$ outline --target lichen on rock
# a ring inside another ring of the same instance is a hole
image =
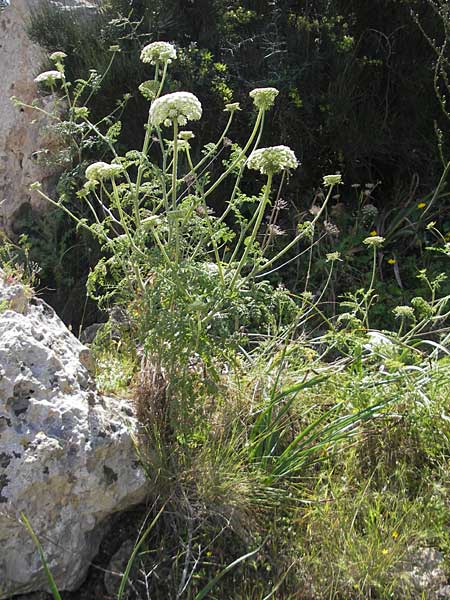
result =
[[[130,406],[116,399],[103,397],[97,391],[89,369],[92,365],[88,350],[68,330],[51,308],[42,301],[29,296],[19,284],[7,284],[0,271],[0,371],[0,548],[0,600],[16,594],[47,589],[46,578],[33,542],[19,520],[21,512],[27,516],[41,541],[52,572],[60,589],[74,590],[82,582],[101,541],[105,523],[110,515],[140,502],[146,497],[147,481],[136,459],[132,438],[137,429],[136,420],[130,416]]]

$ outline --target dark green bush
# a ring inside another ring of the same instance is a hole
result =
[[[323,173],[340,169],[347,181],[382,181],[380,200],[385,206],[393,202],[393,192],[409,184],[412,175],[418,173],[425,186],[436,180],[439,168],[433,122],[442,118],[433,90],[433,51],[409,13],[415,11],[431,37],[439,36],[440,22],[426,0],[385,0],[375,3],[335,0],[313,2],[286,0],[205,1],[111,0],[101,2],[100,12],[84,20],[72,11],[59,11],[45,1],[34,13],[30,28],[31,36],[49,50],[62,49],[68,53],[68,75],[83,76],[90,67],[102,72],[109,61],[109,45],[119,42],[122,50],[96,102],[98,109],[104,111],[122,94],[135,90],[135,82],[145,79],[145,67],[137,60],[137,49],[147,41],[159,38],[174,40],[183,48],[182,57],[174,71],[175,83],[185,88],[194,87],[206,107],[214,108],[232,93],[233,99],[248,104],[247,94],[254,86],[273,85],[280,89],[281,97],[265,139],[281,139],[293,147],[302,160],[303,168],[297,188],[315,186]],[[136,131],[132,124],[141,122],[147,105],[136,96],[129,105],[127,121],[131,126],[124,141],[134,146],[142,131]],[[211,139],[211,131],[205,131],[205,139]]]

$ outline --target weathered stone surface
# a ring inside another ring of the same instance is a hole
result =
[[[130,416],[130,407],[116,400],[102,397],[96,390],[89,371],[92,366],[87,350],[66,328],[51,308],[41,301],[31,298],[21,286],[5,283],[0,271],[0,600],[15,594],[44,590],[47,586],[41,563],[29,535],[19,521],[21,512],[27,516],[41,541],[51,570],[60,588],[74,590],[82,581],[102,539],[102,526],[109,515],[143,501],[147,488],[145,476],[137,464],[131,436],[136,429],[136,421]]]
[[[40,48],[31,42],[26,32],[26,23],[31,10],[39,4],[40,0],[12,0],[11,4],[0,11],[0,79],[2,86],[0,97],[0,227],[9,235],[13,235],[15,222],[23,209],[29,204],[35,209],[41,210],[47,207],[46,201],[38,194],[29,190],[29,185],[35,181],[40,181],[45,191],[52,191],[55,175],[59,169],[56,165],[46,165],[36,159],[41,149],[54,147],[57,141],[47,129],[47,120],[46,116],[31,109],[15,107],[10,99],[14,95],[29,105],[39,94],[34,79],[43,63],[44,53]],[[91,9],[95,9],[97,3],[84,0],[72,0],[61,2],[54,0],[53,4],[59,9],[74,10],[79,9],[77,17],[89,14]],[[49,107],[53,100],[51,96],[42,96],[41,101],[43,108]]]
[[[68,11],[73,10],[79,9],[84,10],[97,10],[98,6],[98,2],[86,0],[69,0],[71,1],[63,0],[51,0],[51,4],[60,9]]]
[[[12,4],[0,12],[0,48],[2,58],[0,62],[0,80],[2,84],[2,92],[0,96],[0,227],[11,234],[15,216],[23,205],[29,203],[38,208],[43,207],[43,202],[36,193],[30,193],[29,186],[35,180],[45,180],[52,176],[52,171],[38,166],[32,155],[42,147],[42,129],[45,124],[45,117],[36,115],[31,109],[19,108],[13,105],[10,98],[15,95],[28,104],[37,96],[37,89],[33,80],[38,71],[43,56],[42,51],[29,40],[25,30],[25,22],[31,8],[36,4],[37,0],[13,0]],[[32,120],[37,118],[33,125]]]
[[[450,587],[445,570],[445,564],[443,554],[434,548],[428,548],[424,547],[410,552],[402,562],[402,567],[401,576],[408,590],[411,590],[411,597],[418,598],[422,598],[425,593],[427,600],[448,600],[450,597]]]

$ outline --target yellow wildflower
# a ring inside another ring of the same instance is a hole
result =
[[[426,207],[426,203],[424,202],[420,202],[419,204],[418,202],[417,208],[422,209]]]
[[[388,264],[392,265],[396,264],[396,260],[393,258],[389,258],[387,262],[388,262]]]
[[[387,555],[389,552],[389,550],[385,548],[382,550],[382,554],[385,555]]]
[[[372,230],[369,235],[373,237],[378,235],[377,231],[376,230]]]
[[[397,531],[393,531],[392,533],[392,537],[393,539],[397,539],[399,537],[399,533]]]

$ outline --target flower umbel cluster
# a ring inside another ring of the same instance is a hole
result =
[[[293,151],[289,147],[282,145],[271,147],[263,148],[253,151],[250,155],[247,162],[247,166],[249,169],[258,170],[263,174],[269,175],[284,170],[294,169],[298,167],[298,161]]]
[[[67,57],[67,54],[62,51],[56,51],[49,55],[50,60],[51,60],[56,63],[61,62]]]
[[[100,181],[104,179],[108,179],[119,174],[122,170],[122,166],[118,164],[111,164],[104,162],[100,161],[92,164],[87,167],[85,173],[86,178],[90,181]]]
[[[181,131],[178,135],[179,140],[188,141],[196,137],[192,131],[184,130],[186,131]]]
[[[326,187],[330,187],[336,185],[338,185],[342,183],[342,177],[339,173],[334,175],[327,175],[323,177],[323,185]]]
[[[202,115],[202,107],[200,102],[196,96],[189,92],[177,92],[165,95],[157,99],[150,108],[150,120],[153,125],[158,125],[163,124],[167,127],[171,126],[175,121],[181,126],[185,126],[189,120],[199,120]]]
[[[276,97],[278,96],[279,92],[276,88],[270,87],[265,88],[257,88],[248,93],[253,100],[254,104],[257,108],[262,110],[266,110],[270,109],[273,105]]]
[[[415,317],[414,311],[413,307],[405,305],[401,305],[396,307],[392,310],[392,311],[394,315],[396,318],[407,319],[414,319]]]
[[[364,244],[369,246],[376,247],[382,246],[385,240],[385,238],[381,236],[375,235],[374,236],[368,237],[363,240]]]
[[[147,45],[142,49],[140,57],[143,63],[148,63],[155,65],[158,63],[165,63],[170,64],[176,57],[176,50],[174,46],[168,42],[158,41]]]
[[[60,71],[55,70],[51,70],[42,73],[35,77],[34,82],[37,83],[41,83],[52,86],[57,80],[62,80],[64,76]]]
[[[229,103],[225,104],[224,112],[232,112],[239,111],[241,110],[239,102],[235,102],[233,103]]]

